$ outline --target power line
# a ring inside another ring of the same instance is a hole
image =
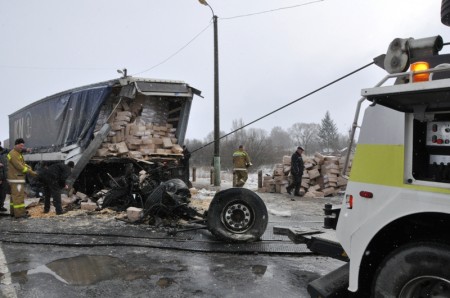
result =
[[[286,7],[282,7],[265,11],[236,16],[223,18],[219,18],[219,20],[227,20],[251,16],[268,13],[274,12],[282,10],[290,9],[313,4],[324,1],[326,0],[316,0],[309,2],[300,4]],[[159,63],[143,71],[133,74],[134,75],[138,75],[149,71],[163,64],[168,61],[179,53],[183,50],[196,39],[205,31],[211,26],[212,22],[212,20],[211,20],[207,27],[206,27],[191,39],[188,43],[183,46],[178,50],[168,57]]]
[[[240,130],[244,129],[244,128],[261,120],[287,107],[301,100],[338,82],[364,69],[373,64],[375,62],[371,62],[345,75],[340,77],[337,79],[318,88],[295,100],[291,101],[291,102],[264,115],[258,118],[243,126],[232,131],[221,137],[206,144],[201,147],[190,152],[193,153],[202,149],[230,135],[235,133]]]
[[[212,22],[210,20],[210,23],[202,30],[196,35],[186,44],[182,47],[167,58],[159,63],[143,71],[133,74],[133,76],[136,75],[141,74],[143,73],[151,70],[166,62],[182,51],[184,49],[196,39],[205,31],[211,26]]]
[[[106,67],[102,68],[98,67],[53,67],[33,66],[20,66],[4,65],[0,65],[0,68],[20,69],[26,69],[45,70],[109,70],[113,69],[115,70],[117,68]]]
[[[290,6],[273,9],[259,12],[246,14],[244,15],[240,15],[231,17],[219,18],[222,20],[227,20],[246,17],[252,16],[269,13],[278,11],[283,10],[295,8],[308,5],[314,4],[319,2],[326,1],[324,0],[315,0],[317,1],[313,1],[301,4]]]
[[[296,5],[284,7],[253,13],[242,15],[235,16],[231,17],[221,18],[218,20],[228,20],[252,16],[274,12],[282,10],[291,9],[303,6],[314,4],[326,0],[316,0],[313,1]],[[108,70],[114,68],[97,68],[89,67],[85,68],[67,67],[39,67],[27,66],[21,67],[5,65],[0,65],[0,68],[8,68],[25,69],[48,70]],[[162,61],[145,70],[138,72],[133,74],[133,76],[141,74],[149,71],[163,64],[171,59],[182,51],[196,39],[205,31],[212,25],[212,19],[209,24],[202,30],[197,34],[188,42],[183,46],[168,57]]]

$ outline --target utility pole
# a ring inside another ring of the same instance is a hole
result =
[[[220,186],[221,181],[220,172],[220,115],[219,92],[219,74],[218,51],[218,34],[217,17],[214,12],[211,6],[204,0],[199,0],[200,3],[209,7],[211,10],[213,16],[214,34],[214,158],[213,162],[214,168],[214,186]]]

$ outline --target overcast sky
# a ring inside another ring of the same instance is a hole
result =
[[[130,75],[151,78],[181,80],[202,91],[203,99],[195,96],[186,138],[204,139],[213,129],[213,107],[214,97],[213,74],[213,31],[211,10],[196,0],[42,0],[38,1],[12,0],[0,0],[0,82],[1,86],[0,141],[8,138],[8,115],[37,100],[67,89],[119,77],[117,69],[127,68]],[[420,38],[441,35],[445,42],[450,42],[450,28],[440,24],[440,0],[208,0],[219,20],[220,123],[222,131],[229,132],[233,120],[241,119],[248,123],[370,62],[375,57],[386,52],[389,43],[395,38]],[[269,131],[274,125],[287,129],[297,122],[319,123],[328,109],[341,134],[347,132],[351,125],[361,88],[373,87],[386,73],[375,65],[370,67],[251,126]],[[441,52],[450,52],[448,46]]]

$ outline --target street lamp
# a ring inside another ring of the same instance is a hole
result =
[[[211,6],[204,0],[199,0],[200,3],[210,8],[213,16],[214,32],[214,186],[220,186],[221,179],[220,178],[220,138],[219,97],[219,79],[218,56],[218,39],[217,18]]]

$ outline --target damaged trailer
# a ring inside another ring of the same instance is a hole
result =
[[[259,240],[265,231],[268,223],[268,216],[265,204],[257,194],[249,190],[237,188],[217,192],[207,212],[200,214],[189,205],[189,168],[183,160],[183,151],[181,146],[184,142],[193,96],[202,92],[181,81],[156,80],[125,76],[120,78],[68,90],[42,99],[23,108],[9,116],[9,135],[11,142],[18,138],[23,138],[27,147],[33,150],[29,153],[24,154],[26,162],[35,169],[55,163],[73,161],[76,165],[66,182],[69,186],[94,198],[101,194],[101,208],[114,206],[123,211],[130,206],[144,208],[146,216],[153,218],[165,216],[184,219],[201,224],[220,240],[231,242],[249,242]],[[39,192],[39,184],[31,179],[30,183]]]
[[[110,185],[112,177],[122,176],[128,164],[132,164],[135,172],[146,171],[151,177],[151,186],[155,187],[162,181],[178,177],[188,183],[184,168],[180,162],[183,156],[181,145],[184,141],[193,95],[201,95],[200,91],[181,81],[147,79],[128,76],[122,78],[93,84],[65,91],[42,99],[23,108],[9,116],[9,134],[11,142],[18,138],[24,138],[27,147],[32,149],[31,153],[25,155],[26,162],[34,167],[45,166],[52,163],[74,161],[75,167],[68,181],[77,190],[89,195]]]

